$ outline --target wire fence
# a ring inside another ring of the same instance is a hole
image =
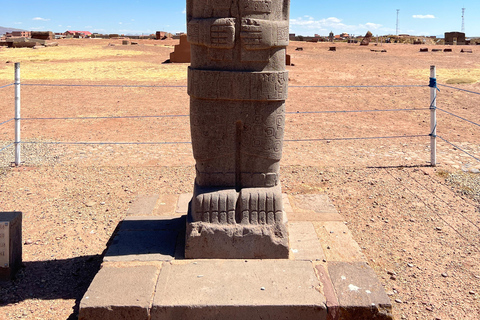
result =
[[[286,112],[287,115],[332,114],[379,113],[380,112],[420,112],[429,110],[438,111],[475,126],[480,126],[477,122],[473,121],[441,108],[436,107],[437,98],[436,94],[431,97],[431,103],[429,107],[421,108],[395,108],[352,110],[325,110],[303,111],[292,111]],[[285,139],[286,142],[341,141],[350,141],[384,139],[400,139],[430,137],[435,140],[436,136],[446,143],[456,148],[475,160],[480,162],[479,158],[448,140],[445,136],[436,135],[437,124],[436,119],[432,121],[432,125],[428,134],[409,134],[386,136],[356,137],[309,138],[295,139]],[[66,117],[29,117],[23,118],[19,116],[0,122],[0,127],[8,124],[14,120],[19,131],[19,121],[66,120],[86,120],[109,119],[141,119],[184,118],[190,116],[187,114],[167,114],[165,115],[138,115],[116,116],[88,116]],[[21,144],[40,144],[63,145],[160,145],[191,144],[191,141],[175,141],[145,142],[137,141],[133,142],[81,141],[23,141],[16,139],[17,140],[0,149],[0,153],[12,146],[18,146]],[[289,88],[362,88],[366,89],[379,88],[425,88],[429,87],[434,91],[438,90],[438,86],[460,91],[471,94],[480,95],[480,93],[474,91],[441,84],[437,84],[435,78],[431,78],[429,85],[374,85],[330,86],[315,85],[305,86],[289,86]],[[38,87],[77,87],[110,88],[188,88],[184,85],[132,85],[74,84],[56,84],[26,83],[21,86]],[[13,83],[0,86],[0,90],[11,86],[15,86],[16,90],[20,88],[20,80]],[[432,159],[432,165],[436,164]]]

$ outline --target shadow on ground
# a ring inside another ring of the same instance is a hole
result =
[[[50,300],[51,299],[75,299],[75,305],[71,316],[67,319],[76,319],[78,314],[79,303],[99,269],[102,261],[102,255],[95,255],[91,256],[85,256],[62,260],[56,260],[29,262],[25,262],[13,281],[0,284],[0,307],[30,299]]]

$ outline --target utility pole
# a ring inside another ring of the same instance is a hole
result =
[[[397,15],[396,26],[396,34],[398,37],[399,33],[399,13],[400,9],[395,10],[397,11]]]
[[[465,22],[464,20],[465,8],[462,8],[462,23],[461,32],[464,33],[465,33]]]

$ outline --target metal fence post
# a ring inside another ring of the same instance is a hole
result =
[[[21,162],[21,143],[20,120],[21,122],[20,109],[21,106],[20,101],[20,63],[15,63],[15,84],[14,82],[15,88],[15,166],[19,166]]]
[[[436,72],[436,67],[431,65],[430,70],[430,99],[431,103],[430,108],[430,123],[431,135],[430,133],[431,140],[430,145],[431,143],[431,165],[435,167],[437,163],[436,150],[437,124],[436,114],[437,98]]]

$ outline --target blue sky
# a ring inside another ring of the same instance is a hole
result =
[[[465,28],[467,37],[480,36],[480,0],[446,1],[378,1],[345,1],[291,0],[290,32],[305,35],[321,34],[326,36],[331,30],[336,34],[343,32],[357,35],[364,34],[369,30],[375,35],[396,34],[396,10],[400,8],[399,19],[399,32],[416,35],[441,35],[447,31],[461,31],[461,9],[465,6]],[[0,26],[31,30],[47,30],[58,32],[69,30],[86,30],[99,33],[148,34],[160,30],[174,32],[185,31],[185,1],[150,1],[98,1],[84,0],[79,2],[57,1],[20,1],[21,9],[13,9],[13,6],[7,5],[7,0],[0,0],[0,7],[11,7],[7,10],[0,10]]]

